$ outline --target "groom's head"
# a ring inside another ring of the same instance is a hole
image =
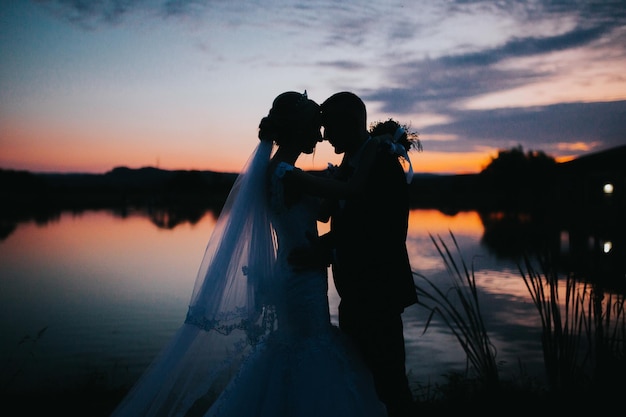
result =
[[[334,148],[336,153],[339,154],[346,152],[355,152],[368,136],[367,127],[367,116],[365,104],[358,96],[350,92],[339,92],[328,98],[321,106],[322,125],[324,128],[324,139],[329,141]]]

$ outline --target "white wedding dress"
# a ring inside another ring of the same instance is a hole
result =
[[[293,272],[285,258],[292,248],[308,243],[306,232],[317,234],[314,201],[303,197],[292,205],[284,203],[282,176],[291,166],[281,163],[271,177],[271,197],[268,205],[266,176],[273,147],[271,143],[261,142],[233,186],[209,241],[196,281],[185,322],[114,411],[113,417],[168,416],[249,417],[386,417],[385,407],[378,399],[370,373],[342,334],[331,324],[327,294],[327,268],[305,272]]]
[[[276,308],[278,327],[245,361],[240,371],[209,411],[206,416],[211,417],[234,416],[299,417],[349,417],[386,416],[384,407],[377,397],[371,375],[339,330],[331,324],[327,294],[328,284],[326,268],[307,272],[294,272],[287,262],[286,257],[292,248],[308,244],[307,233],[317,235],[316,212],[317,206],[313,200],[303,196],[292,205],[285,205],[281,178],[285,170],[292,168],[281,162],[272,178],[272,195],[270,207],[270,218],[275,229],[278,242],[277,265],[275,272],[280,279],[274,283],[282,287],[282,297],[277,301]]]

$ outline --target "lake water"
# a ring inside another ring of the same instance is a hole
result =
[[[56,219],[39,223],[32,221],[22,222],[0,242],[0,356],[2,360],[1,383],[10,390],[55,389],[96,381],[111,387],[132,384],[183,321],[199,265],[215,222],[214,216],[209,211],[197,221],[180,223],[174,227],[164,228],[161,221],[140,212],[125,213],[124,217],[101,210],[78,213],[64,212]],[[437,210],[412,210],[410,218],[408,245],[413,270],[447,287],[450,276],[429,235],[440,236],[451,245],[450,230],[457,239],[463,258],[474,267],[483,315],[505,377],[519,375],[522,371],[543,378],[543,368],[540,339],[540,322],[516,263],[495,255],[481,243],[485,231],[484,220],[474,211],[446,215]],[[447,328],[436,318],[424,335],[423,330],[428,313],[423,307],[412,306],[404,314],[408,366],[412,383],[424,385],[442,381],[445,373],[465,370],[465,354]],[[330,294],[332,318],[335,323],[338,300],[330,279]],[[320,223],[321,232],[328,226]]]

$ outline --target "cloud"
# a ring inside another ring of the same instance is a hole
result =
[[[336,69],[347,70],[360,70],[369,68],[365,63],[361,62],[354,61],[348,60],[338,60],[334,61],[323,61],[318,64],[320,66],[326,66],[331,67]]]
[[[535,1],[503,0],[495,2],[491,0],[453,0],[446,3],[449,12],[462,12],[469,13],[473,10],[483,11],[488,10],[494,10],[501,14],[508,15],[515,14],[519,19],[529,22],[548,19],[566,19],[571,18],[580,23],[586,22],[594,26],[600,24],[626,20],[626,10],[621,0],[570,0],[566,1],[556,0],[539,0]]]
[[[417,112],[426,112],[449,113],[461,100],[468,99],[475,96],[508,89],[521,86],[540,76],[531,70],[506,71],[491,67],[448,67],[439,60],[427,60],[404,65],[404,73],[394,79],[392,84],[403,86],[398,88],[374,90],[363,95],[364,99],[380,103],[382,111],[397,114],[411,114]]]
[[[121,22],[124,17],[130,13],[148,5],[147,1],[137,0],[98,0],[94,1],[90,0],[41,0],[37,2],[58,18],[66,20],[73,24],[85,29],[90,29],[102,24],[117,24]]]
[[[542,38],[536,37],[516,38],[508,41],[503,45],[465,54],[444,55],[436,59],[428,58],[406,62],[389,70],[391,83],[402,87],[390,90],[375,91],[367,94],[367,99],[380,102],[384,111],[403,114],[419,111],[435,111],[446,112],[451,107],[457,106],[459,101],[480,95],[507,90],[536,82],[540,79],[554,74],[532,68],[504,69],[496,65],[506,60],[546,54],[571,48],[587,45],[610,31],[610,27],[595,27],[588,29],[577,28],[566,33]]]
[[[233,16],[244,14],[254,14],[260,5],[255,2],[227,2],[211,0],[39,0],[38,3],[58,18],[69,22],[83,29],[92,29],[102,26],[119,25],[133,14],[144,14],[154,19],[183,18],[189,17],[201,18],[209,14],[229,13]]]
[[[442,65],[446,66],[457,67],[492,65],[505,59],[525,57],[541,54],[545,54],[586,45],[598,39],[612,29],[608,26],[599,26],[587,29],[577,28],[566,33],[553,36],[543,37],[537,37],[515,38],[508,41],[502,46],[478,52],[442,57],[441,60]]]
[[[209,0],[36,0],[36,2],[59,16],[74,22],[109,23],[118,22],[126,16],[139,11],[149,11],[156,16],[192,16],[204,12],[212,13],[222,12],[253,15],[262,10],[272,10],[272,13],[291,15],[296,20],[302,15],[324,24],[324,30],[337,34],[344,33],[362,34],[365,30],[378,30],[387,26],[395,28],[387,33],[397,39],[406,38],[414,29],[424,25],[435,24],[452,15],[464,14],[479,17],[484,13],[512,16],[519,21],[532,22],[554,19],[575,19],[581,27],[617,24],[626,20],[626,9],[621,1],[592,0],[566,1],[543,0],[528,2],[516,0],[504,0],[496,2],[489,0],[441,0],[425,1],[414,4],[403,1],[367,1],[338,2],[331,0],[308,3],[295,0],[278,2],[270,1],[261,2],[250,0],[229,1]]]
[[[450,151],[452,146],[456,152],[468,151],[486,147],[505,149],[520,144],[527,149],[540,150],[553,155],[559,154],[564,150],[578,154],[586,150],[598,151],[626,144],[626,126],[623,121],[626,120],[626,101],[614,102],[572,103],[526,108],[516,108],[485,110],[460,110],[453,113],[454,121],[449,123],[433,125],[419,131],[426,138],[430,135],[453,135],[464,141],[440,143],[433,141],[424,145],[429,149]],[[586,144],[586,148],[579,145]]]
[[[598,68],[598,79],[607,80],[623,77],[617,67],[626,60],[626,10],[622,1],[588,0],[557,1],[553,0],[520,1],[516,0],[438,0],[419,2],[358,1],[282,2],[191,0],[51,0],[38,2],[59,17],[86,28],[102,25],[119,24],[132,14],[143,13],[155,19],[210,19],[227,28],[253,26],[252,33],[298,45],[297,54],[273,56],[271,47],[264,49],[267,61],[289,63],[290,55],[302,67],[319,68],[329,88],[353,83],[365,101],[374,104],[382,112],[414,120],[417,113],[436,115],[451,122],[417,128],[425,136],[467,138],[464,146],[459,141],[434,141],[429,147],[458,146],[454,151],[474,150],[478,147],[505,147],[519,144],[547,151],[579,148],[581,143],[605,148],[625,142],[626,133],[618,118],[626,119],[623,100],[613,103],[588,103],[572,102],[539,107],[517,101],[504,103],[508,108],[470,110],[465,107],[471,100],[489,95],[519,90],[526,86],[546,85],[553,79],[566,76],[563,65],[552,65],[552,56],[567,53],[572,65]],[[590,78],[582,81],[592,84],[600,81]],[[556,94],[554,102],[565,100]],[[611,81],[621,86],[625,81]],[[471,36],[482,31],[482,37]],[[579,77],[571,82],[581,84]],[[368,88],[359,88],[371,81]],[[616,98],[623,99],[618,90]],[[208,35],[202,42],[210,42]]]
[[[392,88],[373,88],[362,94],[366,102],[376,103],[382,112],[409,117],[415,122],[415,114],[436,114],[452,122],[418,128],[426,141],[430,137],[457,137],[456,141],[433,141],[426,144],[427,149],[460,152],[491,148],[504,148],[519,145],[558,154],[610,148],[626,143],[626,128],[621,120],[626,120],[626,102],[584,103],[575,101],[538,107],[520,102],[516,104],[502,103],[509,107],[480,110],[467,110],[464,104],[474,98],[521,89],[526,86],[547,84],[550,80],[564,76],[563,67],[549,64],[554,54],[567,53],[578,56],[574,62],[586,68],[593,66],[600,69],[597,74],[608,74],[616,68],[613,64],[603,67],[602,58],[591,61],[591,52],[607,47],[607,60],[626,56],[626,42],[622,42],[626,12],[620,2],[583,2],[579,4],[545,1],[533,3],[538,7],[531,8],[526,4],[524,12],[514,16],[521,23],[541,20],[545,22],[561,19],[569,21],[569,30],[555,23],[539,35],[509,37],[494,45],[474,46],[470,53],[444,53],[435,58],[426,57],[411,57],[387,68],[387,77]],[[455,13],[468,12],[470,7],[498,7],[493,4],[505,5],[500,10],[519,8],[520,2],[463,2],[449,8]],[[616,72],[610,79],[615,80],[623,76]],[[586,81],[591,85],[599,80],[590,78]]]

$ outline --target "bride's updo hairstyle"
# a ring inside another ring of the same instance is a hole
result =
[[[301,132],[305,129],[319,124],[319,115],[320,107],[315,101],[308,99],[306,91],[302,93],[290,91],[278,95],[274,100],[268,115],[261,120],[259,127],[259,139],[263,141],[273,141],[280,146],[285,144],[290,140],[298,139]]]

